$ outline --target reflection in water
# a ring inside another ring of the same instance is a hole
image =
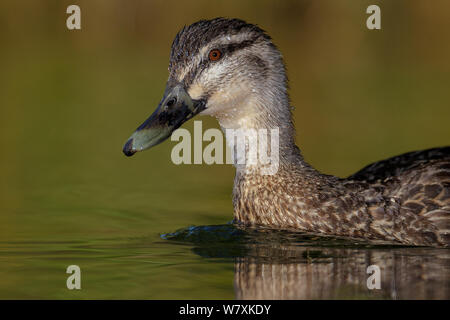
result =
[[[195,244],[194,252],[203,257],[218,258],[235,258],[235,273],[234,278],[236,299],[351,299],[356,298],[407,299],[450,299],[450,251],[446,249],[388,246],[373,246],[366,243],[358,243],[329,238],[322,238],[290,232],[261,229],[241,230],[230,224],[217,226],[191,227],[163,236],[164,239],[185,242],[191,242]],[[368,290],[366,283],[369,276],[366,272],[369,265],[378,265],[381,271],[381,290]]]

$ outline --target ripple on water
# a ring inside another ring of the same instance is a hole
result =
[[[236,299],[319,299],[346,298],[429,299],[450,299],[450,282],[448,277],[450,270],[450,251],[446,249],[380,244],[330,237],[324,237],[296,232],[265,228],[245,228],[231,223],[222,225],[192,226],[161,235],[161,238],[174,245],[188,245],[195,254],[210,261],[232,261],[234,265],[234,277]],[[371,265],[377,265],[381,271],[381,290],[368,290],[366,283],[368,277],[367,268]]]

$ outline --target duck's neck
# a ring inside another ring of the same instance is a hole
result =
[[[257,167],[236,165],[237,171],[233,195],[236,220],[246,223],[266,224],[267,225],[293,227],[303,230],[314,230],[325,231],[332,226],[331,218],[321,217],[322,226],[311,223],[318,217],[314,216],[326,202],[336,201],[345,195],[345,188],[340,179],[336,177],[322,174],[306,163],[295,143],[295,135],[288,95],[284,86],[272,85],[269,90],[252,95],[242,104],[231,113],[215,114],[223,130],[232,129],[265,129],[269,131],[274,129],[279,131],[279,141],[278,145],[279,163],[277,173],[270,175],[261,174]],[[273,146],[271,139],[267,139],[270,150]],[[351,209],[352,210],[360,205],[356,202]]]
[[[261,166],[236,165],[236,173],[233,192],[234,220],[242,223],[252,225],[263,225],[282,228],[292,228],[306,232],[333,233],[333,228],[341,228],[335,233],[341,235],[353,235],[350,226],[337,226],[339,221],[360,208],[362,204],[349,198],[345,199],[346,188],[340,179],[336,177],[322,174],[306,163],[295,143],[295,131],[293,126],[287,94],[281,96],[268,93],[264,100],[251,99],[237,111],[237,116],[219,118],[219,122],[223,129],[279,129],[279,164],[275,173],[270,175],[262,173]],[[333,205],[333,215],[323,209]],[[273,147],[271,143],[269,150]],[[344,205],[334,205],[336,203]]]
[[[215,115],[226,136],[229,131],[246,130],[250,129],[255,131],[259,134],[267,132],[267,152],[274,156],[272,151],[276,151],[280,168],[290,164],[297,164],[305,163],[295,143],[295,131],[292,119],[291,108],[285,82],[283,77],[266,80],[270,83],[263,88],[253,87],[248,90],[252,92],[236,106],[231,110],[226,110]],[[229,146],[236,146],[236,140],[231,141],[227,136],[227,142]],[[245,168],[247,169],[252,166],[236,166],[239,173]]]

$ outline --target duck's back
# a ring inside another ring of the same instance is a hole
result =
[[[375,219],[374,228],[379,224],[380,231],[389,225],[385,220],[387,211],[394,212],[393,234],[399,237],[399,239],[409,238],[412,243],[432,244],[437,243],[448,246],[450,245],[450,147],[444,147],[408,153],[371,164],[347,179],[349,181],[359,181],[370,184],[370,190],[377,190],[385,199],[389,199],[388,205],[381,207],[376,204],[369,209]]]
[[[410,152],[403,154],[370,164],[348,178],[350,180],[356,180],[368,182],[374,182],[388,178],[402,175],[403,173],[421,165],[427,164],[433,160],[439,160],[441,161],[450,160],[450,147],[442,147],[440,148],[435,148],[424,150]]]

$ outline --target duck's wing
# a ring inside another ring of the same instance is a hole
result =
[[[371,183],[391,177],[395,177],[400,175],[403,173],[432,160],[445,159],[450,159],[450,146],[445,147],[435,148],[425,150],[410,152],[370,164],[346,179],[351,180],[363,181]]]
[[[382,206],[378,203],[368,208],[372,215],[378,219],[376,225],[380,225],[380,230],[390,230],[388,234],[402,235],[404,241],[406,237],[410,243],[417,244],[432,245],[436,243],[446,246],[450,246],[450,147],[444,147],[408,153],[369,165],[349,178],[348,183],[355,181],[370,186],[367,191],[370,196],[372,190],[378,190],[379,194],[389,201]],[[389,211],[396,213],[392,216],[394,220],[390,221]]]

